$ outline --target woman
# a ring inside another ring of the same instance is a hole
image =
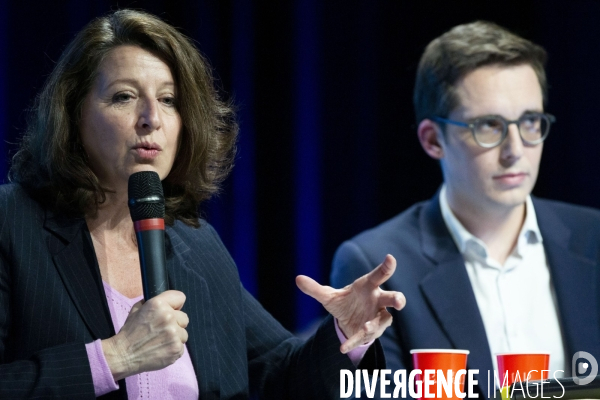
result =
[[[345,353],[379,336],[392,320],[384,307],[402,308],[404,300],[400,293],[382,291],[377,287],[392,274],[396,263],[390,255],[379,268],[341,291],[321,286],[306,276],[296,280],[302,291],[318,299],[336,318],[339,329],[329,317],[307,343],[301,343],[284,329],[241,287],[235,265],[214,230],[198,216],[198,205],[211,196],[231,167],[237,128],[231,108],[218,99],[208,65],[187,38],[154,16],[126,9],[90,22],[64,51],[37,100],[21,148],[14,158],[10,176],[14,183],[0,188],[0,397],[89,398],[247,398],[250,391],[258,391],[262,398],[323,398],[339,396],[339,369],[355,367]],[[166,200],[167,267],[171,289],[144,303],[136,241],[127,204],[127,180],[132,173],[146,170],[157,171],[163,183]],[[379,346],[360,350],[364,356],[361,367],[383,367]]]

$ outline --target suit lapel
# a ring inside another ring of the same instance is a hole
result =
[[[44,227],[52,233],[47,243],[55,265],[67,290],[81,317],[94,339],[102,339],[107,338],[115,334],[103,289],[93,247],[87,233],[87,227],[83,218],[69,218],[57,216],[47,210]]]
[[[182,310],[188,314],[190,322],[187,328],[189,336],[187,346],[197,377],[201,398],[206,399],[218,399],[220,395],[220,380],[219,357],[214,327],[210,294],[207,282],[196,270],[192,270],[186,263],[186,253],[190,250],[188,246],[180,237],[174,229],[168,227],[166,236],[167,244],[167,266],[170,288],[183,292],[186,296],[186,302]]]
[[[55,215],[47,210],[44,226],[51,233],[47,243],[55,265],[71,298],[94,339],[105,339],[115,334],[92,244],[84,218],[68,218]],[[203,399],[219,398],[220,386],[219,357],[212,319],[210,294],[206,280],[195,271],[189,268],[185,260],[185,255],[190,249],[181,239],[174,229],[168,228],[166,237],[167,241],[167,266],[170,288],[179,290],[186,294],[187,300],[182,310],[189,315],[190,323],[187,329],[189,334],[188,350],[195,369],[201,394]]]
[[[433,261],[436,266],[420,283],[421,290],[428,301],[442,328],[456,348],[471,349],[468,361],[468,369],[480,369],[479,383],[483,393],[487,393],[487,377],[480,375],[493,368],[487,337],[465,267],[463,258],[458,251],[443,221],[439,207],[439,192],[428,205],[421,217],[422,249],[425,255]],[[552,208],[534,198],[534,204],[555,291],[568,356],[579,350],[600,352],[597,339],[600,335],[600,307],[597,302],[598,263],[581,251],[573,251],[572,232],[557,216]]]
[[[580,350],[600,352],[598,341],[600,335],[600,310],[597,302],[598,288],[596,287],[598,266],[595,260],[572,250],[571,236],[572,232],[547,205],[534,199],[539,228],[544,242],[544,247],[550,268],[553,286],[555,290],[567,354],[566,363],[570,361],[569,356]]]
[[[434,262],[435,266],[420,282],[420,288],[437,318],[441,327],[455,348],[460,349],[467,349],[471,352],[468,358],[468,369],[479,369],[479,386],[483,393],[487,394],[488,387],[487,371],[493,371],[493,366],[490,350],[485,330],[467,272],[464,261],[444,223],[439,204],[439,192],[424,210],[420,218],[422,250],[426,256]]]

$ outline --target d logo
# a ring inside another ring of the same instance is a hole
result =
[[[598,364],[594,356],[587,352],[583,351],[579,351],[574,354],[572,358],[572,372],[574,375],[573,380],[575,384],[580,385],[585,385],[591,382],[595,378],[598,373]],[[588,376],[584,378],[577,377],[577,374],[581,375],[588,370],[589,365],[591,365],[591,370]],[[580,358],[585,358],[588,362],[580,362],[577,366],[577,360]]]

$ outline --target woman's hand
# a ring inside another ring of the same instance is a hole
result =
[[[355,280],[352,284],[340,289],[334,289],[328,286],[323,286],[307,276],[297,276],[296,281],[297,285],[303,292],[319,301],[338,321],[338,325],[348,339],[340,348],[341,352],[345,354],[360,345],[380,337],[385,329],[392,323],[392,317],[385,307],[393,307],[398,310],[402,309],[406,302],[404,295],[399,292],[382,290],[378,287],[388,280],[394,273],[396,266],[396,260],[391,255],[387,255],[382,264],[369,273]]]
[[[105,357],[115,380],[116,381],[141,372],[158,370],[172,364],[183,355],[185,343],[188,339],[186,328],[189,321],[187,314],[181,311],[186,298],[182,292],[169,290],[145,302],[142,300],[134,305],[124,325],[118,334],[101,342]]]

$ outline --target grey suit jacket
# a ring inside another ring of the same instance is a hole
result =
[[[103,289],[97,262],[84,218],[67,218],[44,209],[17,185],[0,185],[0,398],[94,398],[93,384],[84,344],[115,335]],[[339,352],[340,344],[329,317],[306,343],[295,338],[270,316],[240,284],[236,266],[216,233],[204,220],[200,229],[192,229],[179,222],[166,229],[167,246],[167,267],[171,288],[184,292],[187,298],[184,308],[190,319],[188,348],[195,370],[202,399],[247,399],[250,392],[259,392],[262,398],[334,398],[339,396],[339,369],[355,369],[348,357]],[[380,345],[376,344],[366,355],[363,366],[380,368],[384,365]],[[120,389],[102,397],[126,399],[125,381],[120,381]]]

